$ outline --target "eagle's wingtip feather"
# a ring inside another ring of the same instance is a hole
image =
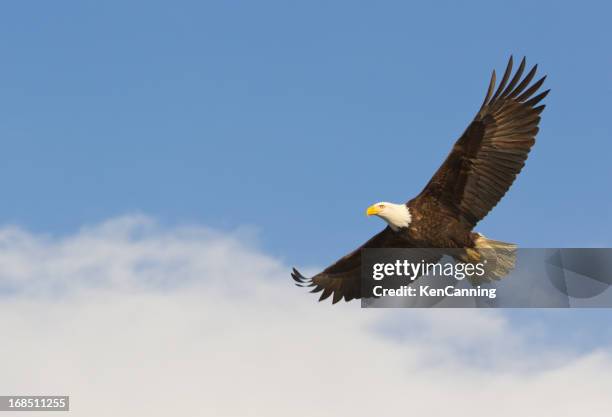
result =
[[[309,279],[305,277],[295,268],[293,268],[292,271],[291,275],[295,282],[302,284],[308,283]]]

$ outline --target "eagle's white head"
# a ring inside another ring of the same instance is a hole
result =
[[[366,213],[368,216],[375,215],[386,221],[393,230],[399,230],[397,229],[408,227],[411,221],[411,214],[409,208],[404,204],[397,204],[386,202],[380,202],[368,207]]]

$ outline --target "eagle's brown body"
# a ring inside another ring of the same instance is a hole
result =
[[[545,106],[537,104],[547,95],[549,90],[534,95],[543,84],[545,77],[531,84],[537,69],[536,65],[522,78],[525,67],[525,58],[511,79],[513,62],[511,57],[499,86],[495,89],[496,79],[494,71],[483,103],[474,119],[454,145],[446,159],[419,195],[405,204],[409,208],[410,221],[408,227],[396,228],[387,227],[356,250],[350,253],[310,279],[306,278],[294,269],[292,275],[299,286],[313,286],[313,292],[323,291],[321,300],[333,295],[333,303],[343,298],[347,301],[361,296],[360,282],[361,248],[465,248],[465,261],[478,259],[481,250],[495,248],[506,250],[514,245],[487,239],[473,230],[477,223],[501,200],[520,172],[535,141],[541,114]]]
[[[413,200],[406,204],[410,210],[412,217],[412,221],[407,230],[397,230],[408,240],[415,246],[412,247],[433,248],[471,248],[475,246],[475,237],[470,226],[463,223],[456,217],[443,205],[433,198],[427,197]]]

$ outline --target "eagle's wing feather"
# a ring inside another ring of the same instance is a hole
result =
[[[333,294],[333,303],[336,303],[344,297],[346,301],[359,298],[361,294],[361,249],[366,248],[375,248],[388,247],[391,242],[395,240],[394,235],[390,227],[386,227],[357,249],[344,256],[321,272],[310,278],[306,278],[294,268],[292,274],[292,276],[298,286],[303,286],[314,287],[311,292],[315,293],[323,291],[319,299],[320,302]]]
[[[312,293],[322,292],[319,301],[324,300],[333,295],[332,302],[335,304],[343,298],[347,301],[361,298],[361,250],[368,248],[414,248],[411,242],[392,231],[390,227],[387,227],[357,249],[341,258],[321,272],[311,278],[307,278],[294,268],[291,274],[297,285],[303,287],[313,287]],[[426,258],[428,262],[437,262],[440,257],[438,253],[422,252],[415,253],[414,263]]]
[[[548,95],[549,89],[533,97],[544,81],[545,76],[529,86],[537,70],[536,64],[521,81],[525,65],[524,57],[509,83],[513,63],[511,57],[503,77],[495,91],[496,77],[493,73],[483,104],[474,119],[453,147],[448,157],[416,199],[427,197],[437,199],[458,215],[465,223],[473,227],[480,220],[500,201],[512,184],[524,165],[529,152],[535,141],[541,114],[545,106],[537,104]]]

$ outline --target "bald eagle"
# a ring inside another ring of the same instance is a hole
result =
[[[521,170],[535,141],[541,114],[546,106],[539,104],[551,90],[538,93],[546,76],[531,84],[537,70],[537,64],[522,78],[527,63],[524,57],[516,71],[512,76],[513,60],[511,56],[500,83],[496,90],[496,76],[493,72],[483,103],[473,120],[454,145],[449,155],[419,195],[404,204],[380,202],[367,208],[367,215],[380,217],[388,224],[386,228],[355,250],[311,278],[306,278],[294,268],[291,275],[298,286],[314,287],[311,292],[321,292],[320,301],[333,295],[333,303],[361,298],[361,248],[450,248],[462,250],[462,256],[452,255],[460,261],[490,260],[496,267],[491,272],[492,278],[500,278],[513,268],[515,256],[515,245],[486,238],[473,230],[477,223],[487,215],[506,193]]]

